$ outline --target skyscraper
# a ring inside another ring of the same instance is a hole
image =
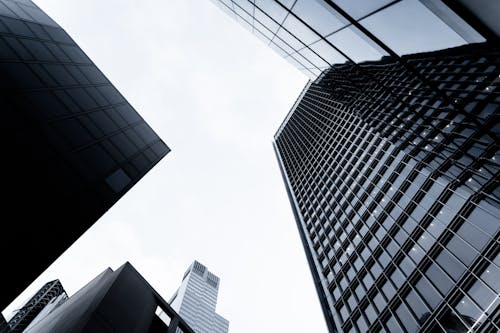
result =
[[[82,288],[65,302],[50,313],[29,327],[25,332],[30,333],[65,333],[70,332],[93,333],[126,333],[130,332],[141,333],[193,333],[193,331],[186,323],[134,268],[131,264],[127,262],[115,271],[109,268],[104,271]]]
[[[62,285],[59,280],[55,280],[49,282],[44,285],[20,308],[8,322],[9,330],[10,333],[22,333],[29,325],[38,320],[37,318],[39,315],[43,316],[47,314],[65,301],[68,297]]]
[[[3,266],[7,270],[1,279],[8,288],[3,288],[0,297],[0,308],[4,308],[157,163],[168,153],[169,149],[164,143],[62,28],[29,0],[0,0],[0,106],[1,112],[0,139],[3,144],[1,165],[2,185],[2,218],[0,248]]]
[[[229,322],[221,316],[215,312],[216,308],[218,291],[220,279],[212,273],[203,265],[195,260],[184,275],[182,283],[170,301],[172,308],[177,311],[182,318],[189,324],[196,333],[228,333]]]
[[[487,2],[407,0],[397,1],[332,1],[328,0],[256,1],[219,1],[222,7],[315,81],[308,83],[276,134],[274,146],[301,237],[329,330],[335,332],[498,332],[500,283],[499,229],[500,225],[499,160],[499,107],[498,86],[500,82],[498,24],[490,18],[500,15],[500,3]]]
[[[275,139],[275,148],[322,305],[331,331],[348,332],[448,331],[456,327],[459,333],[471,328],[479,332],[493,330],[500,286],[496,280],[500,275],[498,250],[499,219],[498,190],[498,146],[495,129],[498,115],[497,96],[483,93],[497,88],[499,50],[474,45],[449,50],[406,56],[406,60],[434,80],[445,77],[443,89],[451,93],[452,104],[400,67],[399,63],[390,59],[362,64],[367,76],[350,64],[337,65],[306,89],[277,133]],[[356,79],[355,83],[338,81],[339,76]],[[460,95],[465,104],[460,108],[453,105]],[[475,66],[478,72],[468,72]]]

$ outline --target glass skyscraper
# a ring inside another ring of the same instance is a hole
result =
[[[0,168],[2,179],[2,217],[0,250],[5,271],[1,278],[4,284],[0,298],[0,310],[5,307],[157,163],[170,151],[166,145],[78,46],[68,34],[30,0],[0,0],[0,140],[2,144],[2,162]]]
[[[177,311],[181,317],[185,320],[196,333],[228,333],[229,322],[224,318],[215,312],[216,308],[218,291],[220,279],[212,273],[203,265],[195,260],[184,275],[183,280],[181,285],[169,302],[173,309]]]
[[[500,257],[499,126],[498,86],[500,82],[498,23],[491,18],[500,16],[500,2],[405,0],[397,1],[328,0],[252,1],[218,1],[220,6],[311,78],[276,134],[274,146],[301,237],[329,330],[335,332],[497,332],[499,328]]]

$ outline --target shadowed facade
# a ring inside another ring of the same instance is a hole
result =
[[[186,323],[134,268],[131,264],[127,262],[115,271],[108,268],[72,296],[68,300],[45,317],[27,329],[25,333],[64,333],[68,332],[81,333],[126,333],[130,332],[141,333],[195,333]]]
[[[2,276],[7,289],[3,287],[0,298],[0,308],[4,308],[76,240],[159,161],[170,151],[166,145],[60,26],[30,1],[0,0],[0,107],[2,118],[0,129],[3,156],[0,171],[3,176],[1,209],[4,214],[1,230],[2,238],[0,245],[4,267],[9,267],[9,273]]]

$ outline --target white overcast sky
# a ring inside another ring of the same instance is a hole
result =
[[[231,332],[323,332],[327,331],[272,146],[272,137],[307,81],[305,76],[207,0],[34,0],[37,4],[63,27],[170,147],[172,151],[2,313],[7,316],[48,280],[59,278],[70,296],[108,266],[114,269],[129,260],[167,301],[180,284],[184,271],[195,258],[221,278],[217,311],[229,320]]]

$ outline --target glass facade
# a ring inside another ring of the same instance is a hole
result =
[[[353,63],[369,60],[378,60],[384,56],[395,54],[402,55],[425,51],[432,51],[477,42],[482,42],[486,39],[467,23],[449,7],[439,0],[270,0],[213,0],[217,5],[309,77],[315,79],[331,65],[348,62]],[[470,4],[475,8],[480,6]]]
[[[498,26],[493,18],[500,15],[498,4],[485,1],[408,0],[222,0],[214,2],[311,78],[276,134],[274,146],[327,324],[331,332],[497,332],[500,285],[494,281],[500,278],[499,238],[500,214],[498,122],[500,98],[498,94],[500,79]]]
[[[498,123],[500,97],[496,93],[500,80],[499,49],[487,44],[477,44],[439,51],[405,56],[404,60],[419,71],[415,75],[392,58],[355,65],[343,64],[334,66],[307,88],[275,136],[275,147],[324,308],[332,331],[347,332],[486,332],[498,330],[499,272],[499,231],[500,223]],[[340,80],[349,76],[350,81]]]
[[[212,273],[203,265],[197,261],[194,261],[185,274],[181,285],[177,291],[169,302],[173,309],[177,311],[182,318],[198,333],[227,333],[229,328],[229,322],[224,318],[215,312],[216,308],[218,291],[220,279]]]
[[[1,134],[3,156],[0,170],[2,175],[2,211],[11,221],[2,225],[1,252],[9,257],[4,262],[10,266],[11,273],[5,274],[6,284],[10,286],[0,297],[0,306],[5,307],[54,260],[79,237],[162,158],[170,151],[166,145],[78,46],[66,32],[32,2],[28,0],[0,0],[0,107],[2,111]]]
[[[275,136],[275,147],[326,317],[332,331],[349,332],[497,332],[498,320],[500,261],[499,251],[500,217],[498,122],[500,98],[496,92],[500,82],[499,49],[485,43],[440,51],[405,56],[405,60],[418,70],[418,76],[404,69],[399,62],[389,58],[383,61],[336,65],[307,87]],[[353,81],[345,81],[338,78],[350,77]],[[433,90],[436,83],[441,91]]]

